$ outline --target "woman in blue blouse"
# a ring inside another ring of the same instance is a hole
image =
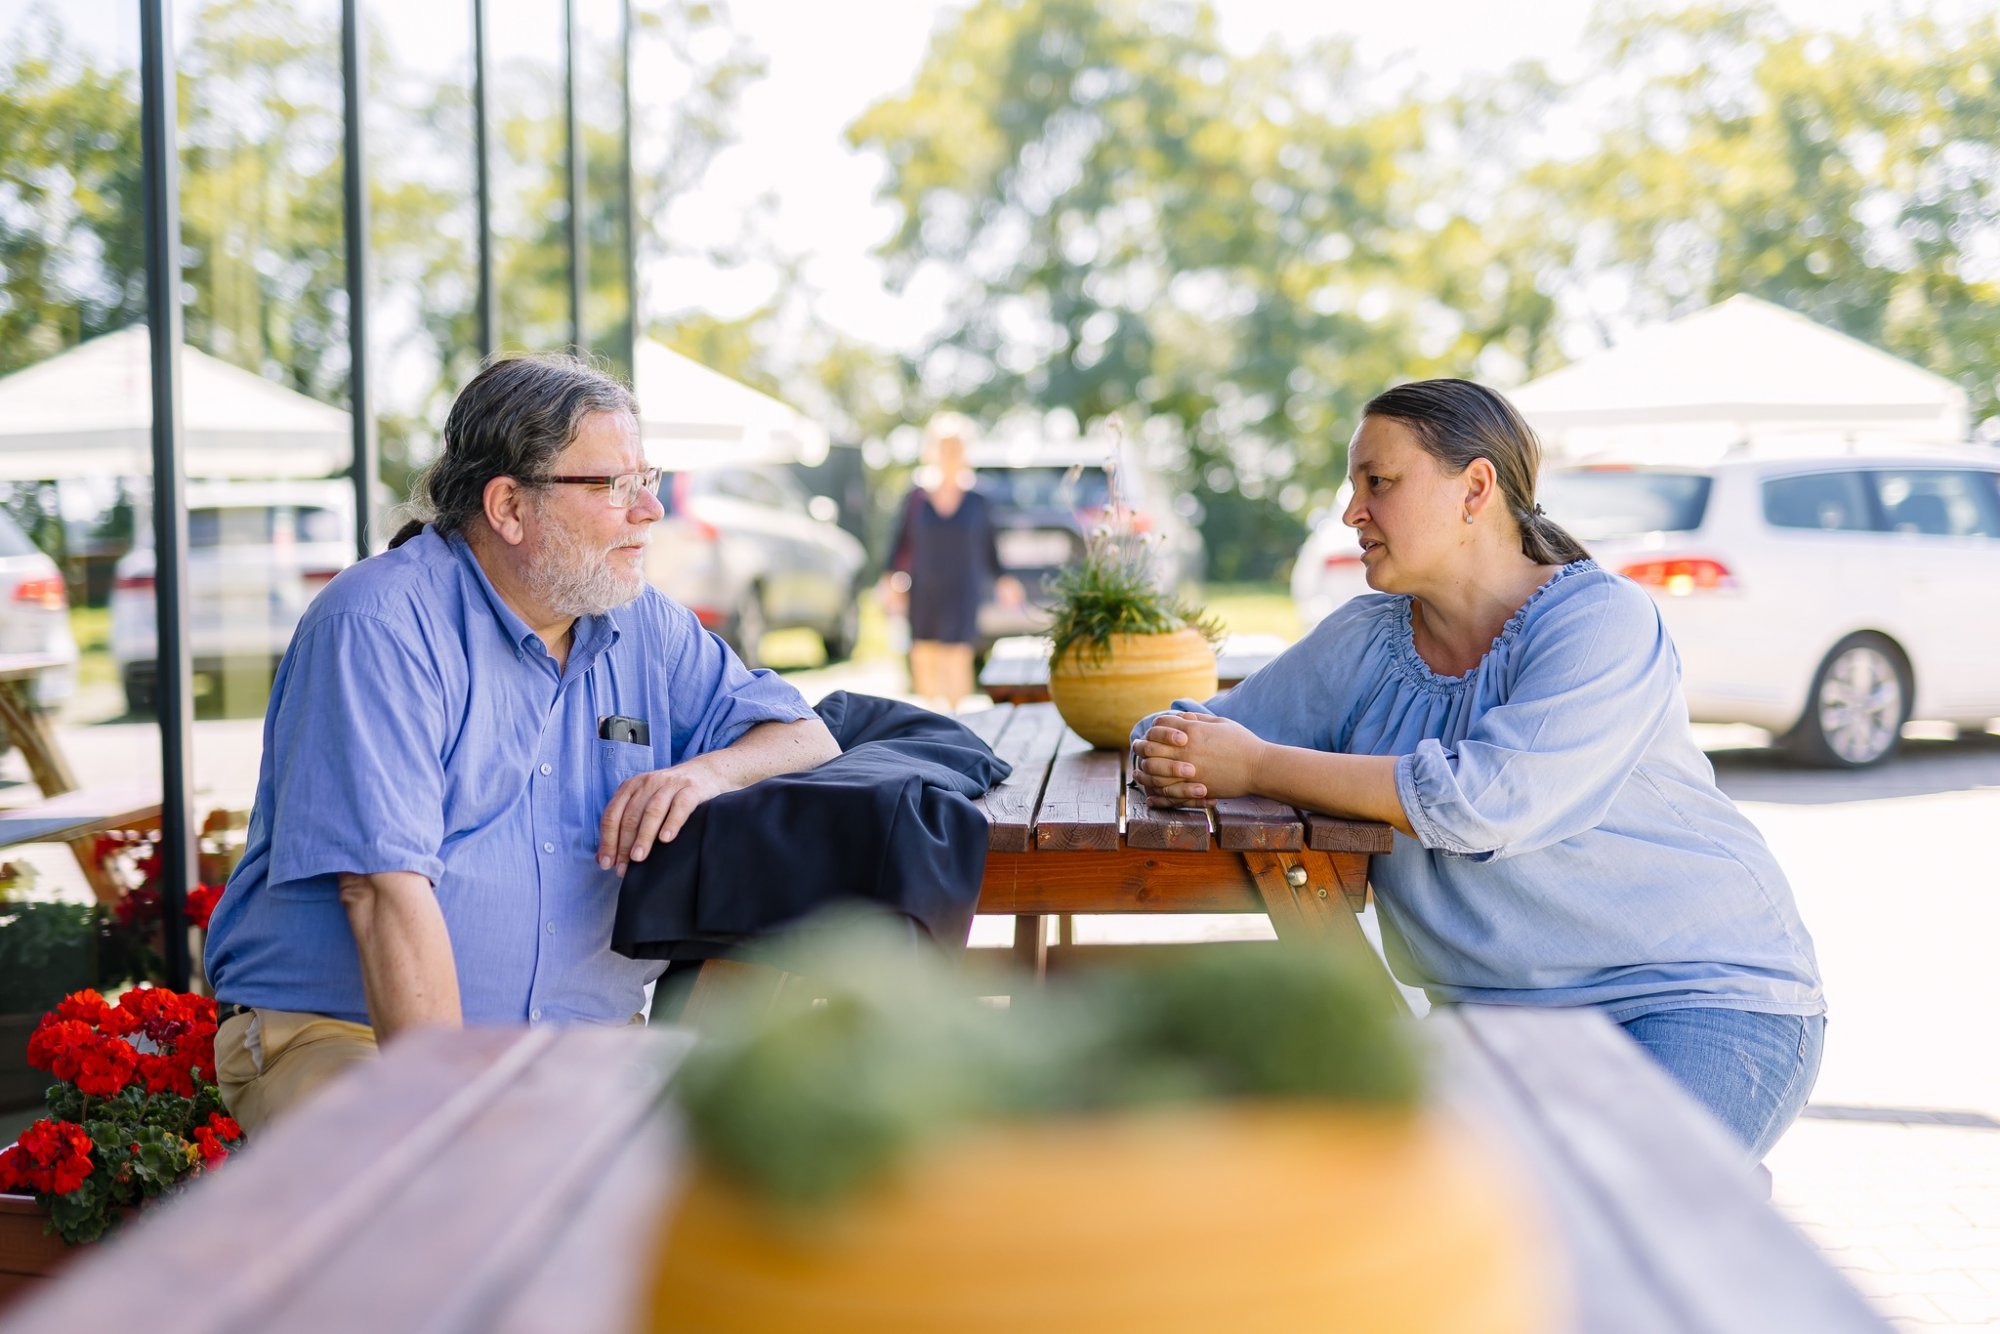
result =
[[[1267,667],[1212,703],[1142,720],[1133,744],[1139,781],[1162,803],[1258,794],[1320,811],[1390,823],[1404,836],[1372,869],[1391,965],[1439,1002],[1600,1006],[1761,1159],[1803,1107],[1819,1067],[1825,1007],[1813,949],[1785,877],[1757,831],[1721,792],[1691,733],[1675,650],[1647,593],[1600,567],[1534,503],[1540,448],[1530,428],[1500,394],[1463,380],[1432,380],[1393,388],[1369,403],[1349,450],[1354,496],[1343,520],[1357,531],[1371,594],[1353,599]]]

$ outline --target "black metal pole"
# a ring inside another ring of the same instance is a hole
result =
[[[368,371],[369,249],[370,212],[367,197],[364,125],[366,68],[365,30],[360,0],[342,0],[344,139],[344,222],[346,249],[352,439],[351,475],[355,496],[355,541],[358,560],[370,556],[375,479],[380,467]]]
[[[498,347],[499,325],[491,216],[491,153],[488,106],[489,64],[486,39],[484,0],[471,0],[473,35],[473,102],[477,217],[478,317],[478,340],[482,358],[490,357]]]
[[[583,208],[587,193],[581,129],[577,106],[578,82],[578,41],[576,0],[564,0],[565,93],[568,181],[567,235],[569,250],[569,295],[572,350],[580,354],[586,349],[583,306],[587,277],[583,219]]]
[[[624,331],[625,372],[636,380],[636,346],[639,335],[639,287],[637,271],[637,241],[638,211],[633,140],[633,59],[634,11],[633,0],[626,0],[622,7],[621,59],[622,69],[622,110],[621,167],[624,198],[624,252],[622,258],[627,298],[626,323]]]
[[[197,880],[190,744],[192,729],[191,670],[188,645],[186,480],[182,449],[180,367],[182,337],[176,121],[176,69],[170,0],[140,0],[142,97],[141,117],[145,263],[150,349],[157,650],[155,691],[160,737],[162,804],[162,894],[165,984],[185,991],[191,972],[185,916],[186,893]]]

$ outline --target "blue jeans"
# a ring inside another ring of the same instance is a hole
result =
[[[1702,1106],[1760,1161],[1804,1108],[1818,1073],[1824,1041],[1824,1015],[1800,1016],[1721,1008],[1681,1008],[1650,1013],[1627,1021],[1621,1026]]]

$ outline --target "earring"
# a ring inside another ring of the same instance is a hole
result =
[[[1464,514],[1464,521],[1468,526],[1474,522],[1472,513],[1468,507]]]

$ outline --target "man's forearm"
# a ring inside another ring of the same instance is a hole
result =
[[[699,757],[731,788],[740,788],[772,776],[814,768],[838,756],[840,747],[822,721],[813,718],[792,722],[765,722],[752,727],[728,747]]]
[[[462,1022],[460,996],[449,935],[430,881],[410,871],[340,876],[340,895],[354,934],[370,1018],[378,1042],[385,1042],[407,1028],[422,1026],[459,1026]]]

